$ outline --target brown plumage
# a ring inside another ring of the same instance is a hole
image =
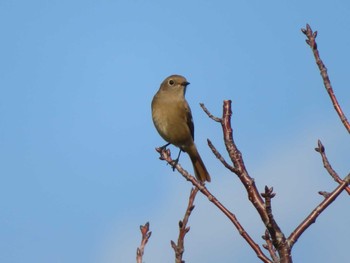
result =
[[[152,116],[154,124],[158,132],[164,140],[178,147],[189,155],[193,165],[196,178],[202,182],[206,181],[210,182],[211,179],[194,143],[194,126],[193,124],[191,110],[185,98],[186,87],[189,83],[183,76],[177,75],[172,75],[165,79],[162,83],[158,91],[155,95],[152,101]]]

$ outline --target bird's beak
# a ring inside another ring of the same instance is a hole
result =
[[[185,87],[188,87],[186,86],[190,84],[190,83],[186,81],[181,84]]]
[[[185,81],[182,83],[181,84],[184,88],[184,94],[186,94],[187,85],[191,84],[190,83],[186,81]]]

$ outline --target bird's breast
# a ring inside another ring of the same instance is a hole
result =
[[[185,101],[170,100],[166,98],[159,98],[155,97],[152,102],[152,115],[153,121],[157,130],[164,140],[181,148],[185,145],[192,142],[192,138],[190,129],[187,123],[187,115],[185,107]]]

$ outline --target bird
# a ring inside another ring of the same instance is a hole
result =
[[[172,144],[180,149],[179,156],[182,150],[188,154],[193,165],[194,172],[196,177],[200,182],[204,183],[205,181],[210,182],[211,180],[210,176],[199,154],[196,146],[194,142],[194,127],[191,110],[189,105],[185,98],[185,95],[187,87],[190,83],[182,75],[171,75],[162,82],[159,89],[153,98],[151,105],[153,123],[160,136],[168,143],[161,148],[166,148],[169,144]],[[175,160],[175,164],[179,160]]]

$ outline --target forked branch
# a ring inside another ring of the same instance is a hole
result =
[[[307,217],[291,234],[288,238],[288,242],[292,248],[294,245],[305,230],[314,223],[320,214],[329,206],[350,183],[350,174],[343,179],[341,184],[332,192],[326,195],[324,200],[310,213]]]
[[[214,154],[224,165],[227,168],[237,175],[246,189],[250,201],[256,209],[269,233],[271,240],[279,255],[281,262],[291,262],[290,248],[283,233],[272,215],[271,205],[270,201],[274,195],[271,189],[267,188],[263,196],[265,199],[265,203],[260,194],[253,179],[249,174],[244,163],[243,157],[233,138],[233,130],[231,126],[231,118],[232,114],[231,105],[231,100],[225,100],[223,104],[223,113],[222,118],[215,117],[210,112],[202,103],[200,105],[206,114],[212,119],[221,124],[223,133],[224,142],[229,156],[233,165],[232,166],[226,162],[210,141],[208,143]]]
[[[215,147],[209,139],[208,144],[213,153],[227,169],[236,174],[246,189],[249,199],[258,213],[266,228],[263,238],[266,242],[263,246],[270,254],[272,261],[264,254],[260,248],[249,235],[242,226],[234,214],[230,211],[213,196],[203,183],[198,181],[185,170],[181,166],[179,163],[174,164],[170,154],[170,150],[166,150],[164,147],[155,149],[160,153],[160,158],[170,164],[189,181],[196,187],[191,192],[188,207],[184,219],[179,224],[180,232],[177,244],[171,243],[176,255],[176,263],[182,263],[182,257],[184,250],[184,238],[189,229],[187,226],[188,219],[194,207],[193,203],[195,196],[198,191],[207,196],[209,200],[225,214],[234,225],[238,231],[255,252],[258,257],[264,262],[275,263],[288,263],[292,262],[291,250],[293,246],[308,227],[312,225],[318,217],[339,195],[345,189],[350,195],[350,174],[343,179],[340,178],[330,164],[326,155],[325,150],[320,140],[316,149],[321,155],[324,167],[332,177],[339,185],[331,193],[323,192],[319,192],[323,195],[324,199],[305,219],[291,234],[287,239],[273,216],[271,200],[275,195],[272,188],[265,187],[265,192],[260,194],[255,184],[254,180],[249,174],[245,166],[242,155],[234,141],[231,123],[232,112],[230,100],[225,100],[223,104],[223,114],[221,118],[214,116],[202,103],[201,106],[210,119],[221,124],[223,133],[223,137],[227,152],[232,164],[228,163]],[[320,57],[316,44],[317,31],[313,32],[310,26],[307,24],[305,29],[301,29],[307,38],[306,42],[311,48],[322,77],[324,85],[335,109],[340,119],[347,130],[350,134],[350,125],[337,100],[335,95],[325,66]],[[137,263],[142,261],[143,250],[146,243],[151,234],[148,230],[148,222],[145,226],[141,226],[141,231],[143,234],[141,245],[137,251]]]
[[[242,236],[255,252],[258,258],[260,258],[263,262],[268,263],[272,263],[270,259],[263,253],[258,244],[256,244],[240,223],[234,214],[230,211],[213,195],[211,193],[206,187],[206,186],[197,180],[185,170],[181,166],[178,162],[174,167],[182,176],[186,178],[186,180],[190,181],[194,187],[198,188],[200,192],[206,196],[210,202],[211,202],[225,214],[234,225],[240,234]],[[174,163],[169,149],[158,148],[156,149],[160,154],[160,159],[165,160],[168,164],[173,165]]]
[[[325,148],[321,142],[322,141],[318,140],[318,147],[314,149],[321,154],[319,155],[321,155],[324,167],[330,175],[337,183],[341,184],[343,181],[332,167],[327,157],[325,152]],[[349,195],[350,193],[350,187],[348,186],[344,189],[346,190]]]

